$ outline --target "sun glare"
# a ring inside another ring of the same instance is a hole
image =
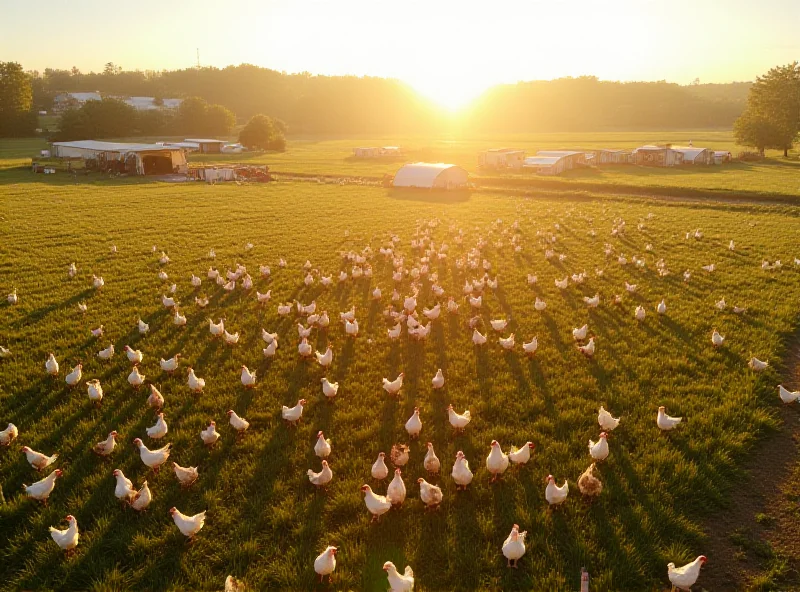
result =
[[[442,77],[440,72],[436,72],[432,76],[416,77],[407,81],[417,91],[424,96],[434,101],[441,106],[451,111],[456,111],[463,108],[471,101],[476,98],[491,85],[465,75],[461,77]]]

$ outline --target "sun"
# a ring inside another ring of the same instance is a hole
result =
[[[443,77],[440,71],[430,75],[421,75],[407,81],[417,91],[424,96],[432,100],[449,111],[457,111],[465,107],[487,89],[489,84],[466,74],[450,73]]]

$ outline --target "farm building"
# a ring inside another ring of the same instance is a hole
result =
[[[563,170],[570,170],[577,167],[586,166],[586,156],[585,152],[564,150],[553,150],[549,151],[538,151],[535,157],[554,157],[563,162]]]
[[[57,158],[77,158],[96,162],[100,168],[106,167],[130,174],[146,175],[157,174],[186,173],[188,168],[184,150],[180,148],[154,144],[141,144],[121,143],[87,140],[70,142],[53,142],[52,147],[52,155]]]
[[[677,166],[683,164],[683,153],[672,149],[671,145],[659,146],[647,145],[635,149],[632,154],[634,164],[645,166]]]
[[[713,164],[713,151],[704,148],[686,147],[677,147],[672,147],[673,150],[682,154],[683,156],[683,164],[699,164],[704,165]]]
[[[216,154],[221,153],[221,147],[229,142],[213,139],[185,139],[184,142],[196,144],[198,145],[198,150],[200,153],[207,154],[211,153]]]
[[[401,154],[401,149],[396,146],[385,146],[383,147],[362,147],[354,148],[353,151],[354,157],[359,158],[373,158],[397,156]]]
[[[182,99],[169,98],[161,99],[160,103],[157,102],[155,97],[146,97],[132,96],[130,97],[119,97],[123,102],[139,111],[161,110],[172,110],[176,109],[180,106]]]
[[[425,163],[419,162],[405,165],[398,170],[394,177],[393,182],[393,187],[432,188],[452,189],[465,188],[468,183],[468,174],[466,170],[453,164],[437,163]]]
[[[587,163],[595,166],[617,164],[627,164],[631,162],[631,151],[620,149],[600,149],[598,150],[591,150],[586,153],[587,159]]]
[[[89,101],[100,101],[102,98],[99,92],[61,92],[56,94],[53,100],[53,112],[57,114],[70,109],[79,108]]]
[[[728,151],[715,151],[713,154],[714,164],[719,165],[725,163],[732,162],[732,154]]]
[[[522,168],[525,157],[525,152],[521,150],[506,148],[498,148],[485,151],[479,154],[479,166],[482,167],[496,169],[502,169],[507,168],[518,169]]]

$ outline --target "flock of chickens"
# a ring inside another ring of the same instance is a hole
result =
[[[418,255],[412,262],[398,251],[399,237],[393,236],[375,253],[369,245],[359,252],[343,252],[345,267],[337,276],[321,274],[307,260],[302,267],[302,282],[306,287],[318,282],[324,287],[374,276],[371,263],[377,255],[391,263],[393,288],[384,314],[389,340],[398,340],[405,329],[409,339],[425,340],[442,315],[459,315],[465,307],[475,347],[484,347],[490,340],[489,331],[481,332],[479,310],[486,292],[497,289],[498,278],[488,276],[493,266],[481,253],[488,243],[482,238],[454,262],[457,268],[476,277],[465,281],[462,300],[449,294],[445,303],[420,310],[416,302],[425,278],[434,296],[441,301],[446,295],[432,264],[449,256],[447,244],[436,245],[430,235],[437,222],[430,220],[410,243]],[[169,432],[163,411],[166,399],[139,369],[145,354],[126,345],[123,352],[132,366],[127,380],[134,389],[147,388],[146,405],[156,411],[155,423],[144,432],[150,447],[139,436],[133,440],[144,467],[156,472],[169,461],[171,444],[157,447]],[[380,483],[393,475],[383,495],[376,493],[368,483],[361,486],[365,506],[374,521],[405,501],[407,493],[403,470],[409,459],[410,447],[398,442],[389,452],[388,459],[395,471],[390,471],[385,452],[380,452],[371,468],[371,478]],[[297,318],[297,356],[329,369],[333,361],[333,348],[316,352],[308,340],[313,329],[328,330],[332,319],[313,302],[305,304],[298,302],[277,304],[278,315]],[[603,486],[595,468],[609,457],[608,435],[620,426],[621,420],[600,405],[597,417],[600,434],[587,442],[591,464],[577,479],[578,492],[590,499],[602,494]],[[531,441],[505,452],[494,439],[484,461],[491,483],[499,479],[510,467],[528,464],[535,447]],[[436,510],[444,501],[443,488],[433,483],[443,470],[432,443],[427,441],[423,465],[429,478],[417,477],[418,494],[426,510]],[[138,488],[120,469],[113,469],[114,497],[137,511],[146,511],[154,496],[145,479]],[[193,274],[188,282],[198,290],[206,280],[227,290],[254,290],[255,282],[243,265],[222,273],[212,266],[205,273],[207,280]],[[327,459],[332,454],[332,442],[319,430],[313,451],[320,460],[320,470],[307,469],[309,482],[323,489],[335,478]],[[673,586],[688,591],[696,581],[707,558],[702,555],[683,567],[668,564],[668,577]],[[513,569],[526,552],[526,533],[515,523],[506,539],[497,547]],[[202,531],[206,518],[205,512],[184,514],[174,506],[168,511],[178,531],[190,541]],[[91,403],[101,405],[104,394],[99,379],[84,380],[80,362],[63,376],[67,386],[85,389]],[[75,516],[67,515],[65,529],[50,527],[52,541],[69,554],[79,545],[79,530]],[[24,487],[25,495],[46,504],[63,472],[58,467],[42,479]],[[408,565],[401,573],[391,561],[382,565],[392,591],[400,592],[414,590],[414,572]],[[466,490],[476,476],[463,451],[457,451],[450,474],[457,490]],[[547,476],[543,496],[554,510],[567,502],[570,490],[566,477],[560,486],[552,474]],[[313,567],[321,582],[336,570],[337,547],[329,546],[315,559]],[[58,453],[46,454],[24,446],[20,449],[33,469],[42,471],[57,464]],[[578,350],[589,359],[597,353],[597,344],[586,325],[571,330]],[[209,334],[234,348],[239,340],[239,332],[230,333],[223,320],[208,319]],[[517,350],[515,333],[504,335],[509,320],[500,318],[489,321],[502,349]],[[352,339],[360,335],[355,306],[338,314],[344,335]],[[449,404],[446,414],[455,434],[467,430],[471,420],[470,409],[459,413]],[[173,283],[161,304],[171,311],[175,326],[184,326],[187,321],[174,297],[177,287]],[[198,468],[171,463],[176,478],[182,487],[190,487],[200,476]],[[280,414],[290,428],[301,421],[306,400],[301,398],[293,407],[283,406]],[[119,434],[112,430],[91,449],[102,458],[112,456]],[[654,427],[664,432],[676,429],[683,418],[667,416],[665,406],[659,406]],[[410,439],[420,438],[424,425],[417,407],[404,425]],[[251,424],[231,409],[226,412],[230,428],[240,437],[246,433]],[[264,357],[274,357],[280,342],[278,334],[262,329]],[[210,448],[221,438],[214,420],[197,435]],[[206,381],[186,366],[186,386],[193,393],[202,393]],[[382,386],[388,396],[398,396],[403,386],[403,372],[391,380],[384,377]],[[584,282],[588,276],[585,271],[555,281],[558,290]],[[169,374],[180,371],[180,353],[159,361],[161,370]],[[52,352],[44,362],[44,372],[55,378],[62,376],[58,359]],[[257,373],[242,365],[240,379],[244,389],[257,387]],[[14,424],[0,432],[0,445],[8,446],[21,435]],[[521,250],[516,222],[502,232],[516,252]],[[334,400],[340,384],[321,378],[322,397]],[[555,233],[542,233],[546,259],[554,258]],[[800,394],[778,385],[779,395],[784,404],[798,401]],[[521,344],[522,354],[534,357],[539,344],[535,336]],[[613,256],[620,265],[646,266],[644,258]],[[166,283],[169,256],[161,251],[159,279]],[[432,389],[442,389],[446,378],[440,368],[431,379]],[[108,360],[117,355],[112,344],[96,353],[99,360]],[[714,328],[710,340],[713,347],[723,347],[726,339]],[[271,300],[271,292],[254,291],[254,300],[264,305]],[[754,357],[748,363],[755,372],[765,369],[769,364]],[[600,295],[582,298],[589,309],[600,305]],[[106,284],[102,277],[92,276],[92,287],[99,292]],[[648,311],[638,305],[633,317],[644,323]],[[548,304],[536,296],[532,309],[542,312]],[[664,299],[653,307],[659,316],[668,313]],[[625,222],[617,219],[611,234],[624,233]],[[197,293],[193,302],[204,309],[210,301]],[[141,335],[151,330],[140,318],[135,327]],[[271,268],[263,265],[258,269],[261,278],[270,278]],[[7,298],[9,305],[16,305],[20,298],[15,289]],[[386,297],[378,286],[370,294],[378,302]],[[660,275],[669,273],[663,259],[655,263]],[[103,338],[103,325],[90,329],[94,338]],[[404,296],[397,289],[410,278],[410,291]],[[67,270],[68,278],[77,277],[77,266],[73,262]],[[609,300],[610,305],[622,304],[622,292]],[[461,246],[464,234],[453,232],[453,241]],[[686,235],[687,240],[703,238],[699,230]],[[534,287],[539,279],[530,273],[527,283]],[[606,244],[605,255],[611,262],[613,248]],[[624,291],[635,292],[637,285],[625,283]],[[701,268],[707,273],[715,272],[714,263]],[[728,306],[724,299],[715,304],[720,311]],[[4,346],[0,351],[2,358],[13,354]],[[734,313],[745,314],[746,308],[733,306]],[[682,278],[688,282],[692,272],[686,271]],[[216,254],[212,249],[207,256],[215,260]],[[761,266],[781,266],[779,261]],[[288,267],[282,258],[277,267]],[[79,309],[85,312],[87,305],[81,302]]]

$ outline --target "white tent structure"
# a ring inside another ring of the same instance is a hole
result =
[[[135,160],[136,174],[159,174],[175,172],[184,173],[188,172],[188,165],[183,148],[154,144],[140,144],[109,142],[90,140],[62,142],[52,142],[52,155],[57,158],[72,158],[97,159],[125,161],[131,156]]]
[[[456,165],[441,163],[425,163],[420,162],[405,165],[398,170],[394,177],[393,183],[394,187],[429,188],[456,189],[466,187],[468,183],[468,174],[466,170]]]

